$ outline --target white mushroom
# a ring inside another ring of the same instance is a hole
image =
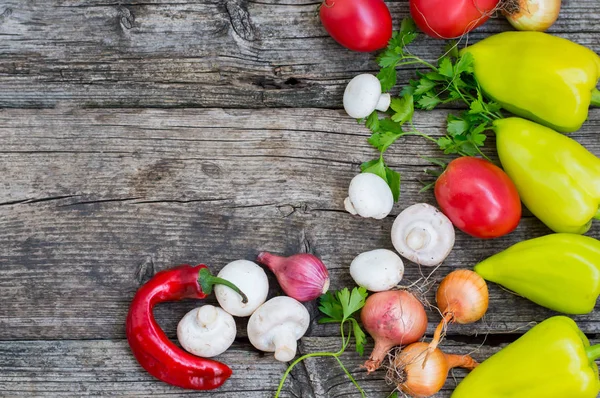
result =
[[[350,273],[356,284],[374,292],[385,291],[397,286],[402,279],[404,274],[404,267],[402,259],[393,251],[385,249],[378,249],[362,253],[355,257],[350,266]]]
[[[216,298],[223,309],[232,315],[242,317],[251,315],[260,305],[264,303],[267,297],[269,288],[267,275],[263,269],[255,263],[247,260],[236,260],[223,267],[217,276],[230,282],[237,286],[248,298],[248,303],[242,303],[242,296],[229,287],[222,285],[215,285],[214,289]]]
[[[233,317],[222,309],[211,305],[204,305],[188,312],[180,321],[177,328],[177,337],[182,347],[189,352],[200,357],[212,357],[220,354],[227,350],[232,344],[236,336],[236,325]]]
[[[306,308],[299,301],[287,296],[279,296],[271,299],[258,308],[252,315],[249,320],[247,328],[248,337],[252,345],[259,350],[267,352],[274,352],[275,359],[279,361],[286,362],[292,360],[296,354],[297,344],[297,340],[302,337],[308,328],[310,321],[310,316]]]
[[[443,213],[433,206],[425,203],[418,203],[407,208],[398,215],[393,224],[391,234],[392,242],[396,250],[404,257],[418,264],[426,266],[434,266],[440,264],[448,255],[454,246],[455,238],[455,232],[452,223]]]
[[[352,214],[367,218],[384,219],[391,211],[394,204],[394,200],[392,192],[386,181],[377,175],[372,173],[362,173],[355,176],[350,183],[348,191],[348,197],[344,200],[345,209]]]
[[[348,84],[345,90],[343,98],[343,105],[345,110],[349,116],[359,119],[369,116],[374,110],[385,111],[390,107],[391,98],[389,93],[382,94],[381,85],[377,77],[370,74],[361,74],[354,77]]]

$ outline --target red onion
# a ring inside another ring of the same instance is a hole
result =
[[[266,252],[260,252],[257,258],[257,261],[267,266],[275,275],[284,292],[289,296],[301,302],[311,301],[317,298],[321,295],[327,292],[330,282],[329,275],[326,267],[320,259],[313,255],[305,253],[301,254],[296,254],[289,257],[282,257]]]
[[[378,369],[392,347],[415,342],[422,338],[426,331],[427,325],[427,318],[425,310],[422,304],[411,292],[401,290],[379,292],[369,296],[361,312],[361,320],[365,328],[375,341],[375,345],[370,357],[364,365],[369,374]]]

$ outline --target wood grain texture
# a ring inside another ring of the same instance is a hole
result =
[[[130,397],[186,397],[195,396],[257,398],[273,397],[287,364],[276,362],[271,355],[257,352],[247,343],[237,342],[225,353],[215,358],[231,366],[233,370],[233,376],[219,389],[202,393],[177,388],[158,381],[142,370],[131,354],[125,340],[60,340],[56,341],[0,341],[0,390],[4,396],[21,397],[125,396]],[[354,386],[347,378],[333,358],[313,357],[296,366],[285,382],[281,398],[300,397],[304,398],[319,397],[360,397]],[[386,398],[395,388],[385,381],[386,372],[382,369],[369,376],[360,366],[366,359],[349,350],[340,357],[342,361],[353,376],[368,393],[368,398]],[[463,355],[469,354],[481,362],[508,344],[485,345],[481,340],[470,344],[447,340],[441,345],[445,352]],[[339,349],[339,339],[331,337],[305,337],[300,341],[299,350],[303,353]],[[454,369],[443,388],[434,398],[447,398],[467,372],[461,369]]]
[[[177,264],[205,262],[217,271],[228,262],[242,258],[253,260],[260,249],[288,255],[307,250],[321,257],[330,269],[333,289],[354,285],[347,270],[352,258],[361,252],[382,247],[392,249],[389,233],[396,213],[416,202],[435,203],[431,192],[419,194],[427,162],[414,155],[439,156],[438,150],[423,139],[412,137],[396,144],[386,157],[391,166],[403,173],[402,196],[391,215],[381,222],[352,216],[342,209],[350,179],[359,171],[359,164],[375,155],[366,142],[367,131],[340,111],[312,109],[243,110],[202,109],[172,110],[94,110],[0,110],[0,170],[5,177],[0,187],[0,302],[0,339],[99,339],[124,337],[123,319],[136,288],[157,271]],[[491,308],[484,321],[471,326],[452,325],[451,333],[472,334],[520,333],[524,327],[553,313],[491,284]],[[439,280],[454,267],[469,267],[516,242],[550,232],[537,220],[526,214],[516,232],[496,240],[477,240],[459,232],[454,250],[431,280]],[[172,337],[178,321],[197,302],[159,306],[156,316]],[[599,155],[600,143],[596,135],[600,112],[595,109],[583,129],[572,136]],[[416,126],[429,134],[440,134],[445,111],[419,114]],[[600,333],[597,312],[577,318],[584,332]],[[430,273],[432,269],[407,265],[405,281],[407,285]],[[337,333],[336,327],[313,324],[309,335],[330,336]],[[440,317],[431,309],[429,333]],[[589,235],[600,237],[600,227],[596,222]],[[271,277],[272,295],[279,293],[275,280]],[[433,289],[424,295],[433,304]],[[315,303],[309,308],[316,319]]]
[[[162,1],[55,0],[41,1],[4,0],[0,5],[0,107],[25,107],[32,108],[61,106],[90,107],[311,107],[340,108],[344,86],[356,73],[377,71],[373,54],[355,53],[342,48],[329,37],[322,27],[315,11],[320,2],[314,0],[290,1],[215,0],[166,2]],[[599,22],[596,1],[564,0],[560,18],[549,31],[580,43],[600,53]],[[443,42],[423,37],[410,49],[416,54],[432,60],[443,53]],[[469,35],[469,42],[475,42],[489,34],[511,29],[503,18],[494,18]],[[388,1],[395,24],[408,15],[408,1]],[[404,68],[399,75],[399,82],[405,82],[415,71]]]

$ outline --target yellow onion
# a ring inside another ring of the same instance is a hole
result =
[[[470,270],[464,269],[459,269],[450,273],[443,279],[438,288],[436,295],[436,301],[443,318],[435,331],[433,339],[430,345],[431,349],[436,348],[448,324],[454,322],[461,324],[467,324],[472,323],[482,318],[485,314],[488,308],[489,300],[489,295],[487,285],[484,279],[478,274]]]
[[[397,388],[408,396],[415,398],[427,398],[439,392],[443,386],[447,378],[449,370],[456,367],[460,367],[471,370],[479,365],[473,358],[468,355],[460,355],[446,354],[437,348],[430,352],[427,342],[417,342],[409,345],[396,354],[388,371],[387,378],[391,383],[396,384]]]
[[[504,0],[502,8],[503,12],[507,19],[514,28],[524,31],[545,31],[558,19],[561,4],[561,0]]]

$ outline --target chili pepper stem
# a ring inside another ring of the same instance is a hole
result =
[[[200,285],[202,290],[206,295],[211,294],[213,289],[214,285],[219,284],[226,286],[230,288],[240,295],[244,304],[248,302],[248,298],[236,285],[229,281],[222,278],[217,277],[213,275],[208,268],[202,268],[198,274],[198,282]]]
[[[590,362],[592,362],[600,358],[600,344],[599,344],[587,347],[586,348],[586,353],[588,358]]]
[[[600,91],[596,88],[595,87],[592,91],[591,102],[589,103],[593,106],[600,107]]]

